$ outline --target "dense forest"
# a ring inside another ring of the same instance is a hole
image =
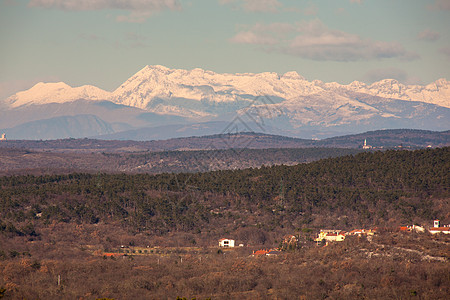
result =
[[[446,224],[450,221],[449,191],[450,147],[436,149],[401,151],[367,152],[291,166],[265,166],[240,170],[225,170],[201,173],[128,174],[82,173],[8,176],[0,177],[0,298],[13,299],[184,299],[222,299],[229,298],[252,299],[382,299],[445,299],[449,293],[449,240],[447,236],[396,232],[396,226],[415,224],[430,225],[434,217]],[[369,240],[363,237],[349,237],[342,242],[323,247],[312,241],[320,228],[354,229],[379,227],[378,234]],[[157,249],[153,255],[109,257],[102,253],[138,246],[147,249]],[[286,250],[276,257],[252,257],[252,250],[279,246]],[[217,249],[217,239],[229,236],[246,246],[233,250]],[[299,240],[295,247],[283,248],[283,236],[293,233]]]
[[[0,230],[14,232],[14,224],[27,223],[29,227],[37,223],[49,223],[53,221],[98,223],[119,222],[133,230],[159,234],[175,231],[195,232],[205,230],[221,234],[225,231],[234,231],[243,227],[256,225],[266,231],[271,231],[277,228],[301,228],[305,226],[339,226],[344,229],[354,226],[374,226],[405,223],[428,222],[434,218],[449,219],[449,191],[450,147],[430,150],[374,152],[321,160],[311,163],[292,166],[278,166],[199,173],[170,173],[157,175],[101,174],[88,174],[78,173],[62,175],[0,177],[0,215],[2,222]]]

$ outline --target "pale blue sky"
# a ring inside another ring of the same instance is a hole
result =
[[[0,0],[0,97],[5,97],[18,90],[27,88],[39,81],[63,81],[73,86],[91,84],[111,91],[146,65],[160,64],[172,68],[192,69],[197,67],[219,72],[256,72],[271,71],[281,73],[294,70],[309,80],[319,79],[328,82],[348,83],[357,80],[369,83],[382,78],[394,78],[405,83],[429,83],[442,77],[450,79],[450,0],[318,0],[314,1],[292,0],[40,0]]]

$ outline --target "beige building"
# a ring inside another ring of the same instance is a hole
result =
[[[341,241],[345,240],[345,232],[340,230],[321,230],[318,236],[315,240],[316,242],[320,242],[323,240],[327,241],[325,242],[337,241]]]
[[[227,239],[223,238],[225,239],[220,239],[219,242],[219,247],[223,247],[228,248],[228,247],[230,248],[235,247],[235,240],[229,239]]]

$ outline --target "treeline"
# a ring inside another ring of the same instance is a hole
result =
[[[77,173],[65,175],[25,176],[0,177],[0,231],[9,235],[20,234],[37,235],[33,227],[58,222],[97,223],[119,222],[131,230],[157,234],[163,234],[173,231],[192,232],[239,232],[246,228],[257,228],[263,232],[278,230],[293,230],[305,227],[338,227],[342,229],[366,226],[380,226],[429,222],[436,217],[444,221],[448,210],[449,189],[450,147],[440,149],[374,152],[320,160],[312,163],[292,166],[279,166],[199,173],[162,174],[158,175],[138,174],[87,174]]]

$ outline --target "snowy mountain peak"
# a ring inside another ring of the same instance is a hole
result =
[[[365,88],[368,86],[364,83],[359,81],[354,81],[348,85],[350,86],[350,87],[354,89],[360,89]]]
[[[106,100],[110,98],[110,93],[93,86],[87,85],[73,88],[70,86],[62,82],[50,83],[39,82],[31,88],[25,91],[19,92],[5,100],[6,104],[11,107],[17,107],[26,105],[37,104],[60,103],[68,102],[82,99],[87,100]]]
[[[91,100],[108,100],[121,104],[148,110],[155,113],[172,114],[186,116],[215,116],[217,107],[226,109],[225,104],[235,111],[237,107],[251,103],[252,99],[261,95],[274,96],[277,102],[287,101],[292,103],[303,97],[317,97],[321,99],[347,97],[353,93],[364,94],[383,98],[431,103],[450,108],[450,83],[445,79],[440,79],[426,86],[414,85],[405,85],[394,79],[385,79],[369,85],[356,81],[344,86],[336,82],[326,83],[319,80],[308,81],[294,70],[281,75],[273,72],[255,73],[239,73],[235,74],[217,73],[199,68],[190,70],[174,69],[159,65],[147,65],[111,93],[92,86],[71,87],[63,82],[53,83],[39,83],[27,91],[20,92],[8,98],[5,102],[9,107],[17,107],[25,105],[68,102],[80,99]]]
[[[291,71],[289,72],[288,72],[283,75],[282,76],[283,79],[287,79],[300,80],[305,80],[305,78],[297,73],[296,71]]]
[[[0,104],[5,110],[0,112],[0,123],[4,122],[3,128],[11,128],[11,123],[20,124],[15,116],[27,115],[30,121],[35,121],[38,114],[49,114],[45,119],[52,119],[56,115],[72,115],[74,108],[79,112],[97,115],[99,119],[111,122],[111,128],[129,128],[162,122],[167,125],[188,122],[220,121],[229,120],[231,115],[237,114],[250,123],[263,118],[264,123],[278,132],[284,130],[289,135],[306,130],[346,130],[394,127],[448,130],[450,117],[450,83],[445,79],[440,79],[427,85],[405,85],[394,79],[385,79],[369,85],[358,81],[345,85],[334,82],[325,83],[319,80],[309,81],[294,71],[281,74],[272,72],[256,73],[218,73],[198,68],[190,70],[172,69],[158,65],[151,65],[143,68],[127,80],[112,93],[90,86],[72,87],[62,82],[52,83],[39,83],[28,90],[15,94]],[[96,105],[87,101],[74,102],[79,99],[96,101],[107,100],[124,106],[110,105]],[[40,104],[58,103],[58,105],[40,106]],[[133,122],[125,120],[130,116],[134,116]]]

